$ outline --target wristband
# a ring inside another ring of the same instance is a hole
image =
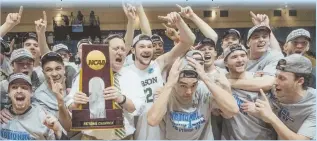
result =
[[[123,96],[123,101],[117,104],[122,105],[126,102],[126,96],[125,95],[121,95]]]

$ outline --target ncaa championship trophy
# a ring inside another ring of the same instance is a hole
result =
[[[113,74],[111,68],[110,69],[109,51],[107,47],[103,45],[83,45],[82,50],[82,68],[80,72],[80,91],[86,94],[89,98],[89,102],[80,106],[80,110],[72,110],[72,130],[74,131],[78,130],[93,129],[104,129],[123,128],[123,113],[122,109],[116,109],[116,107],[113,100],[104,100],[103,95],[103,90],[108,87],[113,85]]]

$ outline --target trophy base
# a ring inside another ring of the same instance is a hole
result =
[[[71,130],[73,131],[82,130],[101,129],[110,129],[123,128],[124,126],[123,120],[124,120],[122,113],[123,113],[122,109],[105,109],[105,112],[107,117],[105,118],[90,119],[90,113],[88,109],[84,109],[80,110],[72,110],[72,126]]]

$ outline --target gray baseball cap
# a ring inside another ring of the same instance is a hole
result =
[[[187,57],[191,57],[196,54],[199,54],[202,58],[202,59],[204,58],[202,53],[200,51],[196,50],[191,50],[187,52],[183,58],[181,58],[182,62],[181,67],[180,78],[198,78],[198,73],[197,73],[195,68],[189,64],[186,58]]]
[[[223,55],[224,53],[224,60],[226,60],[229,55],[233,52],[239,50],[246,51],[244,52],[248,53],[247,50],[243,45],[239,44],[234,44],[230,45],[225,49]]]
[[[299,37],[306,37],[310,42],[311,38],[309,31],[308,31],[304,29],[301,28],[299,29],[294,30],[287,36],[286,43]]]
[[[240,40],[241,36],[241,35],[239,31],[235,29],[230,29],[226,31],[225,31],[222,37],[223,40],[227,35],[236,35]]]
[[[279,61],[276,67],[276,69],[283,71],[295,73],[308,74],[310,74],[312,71],[312,64],[310,60],[304,56],[303,56],[299,54],[292,54],[280,60]]]
[[[266,30],[270,33],[271,33],[271,29],[267,26],[262,24],[254,26],[248,31],[247,40],[249,40],[249,39],[254,32],[258,30]]]
[[[34,59],[32,55],[29,50],[28,50],[24,48],[19,48],[21,49],[17,49],[12,52],[10,60],[10,64],[11,64],[18,59],[30,59],[34,61]]]
[[[135,46],[139,41],[144,40],[148,40],[152,42],[152,41],[151,37],[145,34],[141,34],[137,35],[136,37],[134,37],[132,45],[132,47],[136,47]]]
[[[68,47],[66,45],[62,44],[56,44],[58,45],[54,45],[52,49],[53,52],[56,52],[62,50],[69,52]]]
[[[26,82],[31,86],[32,86],[31,80],[30,76],[27,75],[23,73],[14,73],[10,75],[8,80],[9,84],[9,85],[15,81],[16,80],[20,79]]]

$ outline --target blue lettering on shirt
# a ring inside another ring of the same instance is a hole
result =
[[[1,137],[1,139],[16,140],[33,140],[35,139],[31,137],[29,133],[25,132],[18,131],[14,131],[6,129],[1,129],[0,133]]]
[[[245,112],[243,112],[243,108],[242,110],[241,106],[244,102],[239,98],[237,94],[233,94],[233,96],[235,99],[239,108],[239,110],[242,114],[247,115],[249,115]]]
[[[188,113],[186,112],[170,112],[170,119],[172,123],[173,128],[176,130],[180,132],[191,132],[195,130],[199,130],[203,124],[205,124],[206,121],[203,115],[199,115],[198,111],[196,110],[193,112]]]

